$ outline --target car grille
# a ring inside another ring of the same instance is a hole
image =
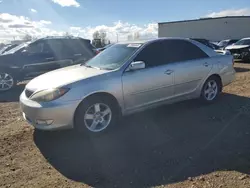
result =
[[[25,94],[28,99],[34,92],[34,91],[26,89],[25,90]]]

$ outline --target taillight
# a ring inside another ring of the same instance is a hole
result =
[[[96,50],[96,55],[100,53],[100,51]]]

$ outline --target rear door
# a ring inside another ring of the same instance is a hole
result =
[[[73,57],[72,52],[70,46],[70,42],[69,44],[70,39],[65,39],[62,38],[58,39],[52,39],[48,40],[48,49],[54,54],[54,58],[48,63],[50,63],[49,66],[51,70],[52,70],[64,67],[69,66],[73,64],[72,55]]]
[[[85,40],[80,38],[75,38],[77,39],[68,39],[67,44],[68,51],[70,54],[70,60],[71,58],[74,64],[81,63],[83,63],[87,61],[93,57],[94,57],[95,53],[93,49],[93,46],[91,45],[89,40]]]
[[[174,80],[175,84],[174,89],[174,94],[175,96],[179,96],[187,94],[189,94],[195,91],[200,84],[203,79],[206,78],[213,66],[207,54],[204,52],[198,47],[192,43],[188,41],[184,40],[171,40],[171,60],[172,64],[174,67]]]

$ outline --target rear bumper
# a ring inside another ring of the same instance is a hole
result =
[[[43,130],[59,130],[64,129],[73,128],[74,116],[75,111],[80,101],[71,101],[56,103],[49,102],[46,104],[42,105],[34,101],[29,100],[25,95],[23,91],[20,97],[20,104],[21,110],[23,114],[24,119],[30,124],[34,126],[35,128]]]
[[[225,72],[224,74],[221,74],[221,78],[223,87],[231,83],[235,80],[235,71],[233,68],[232,71]]]

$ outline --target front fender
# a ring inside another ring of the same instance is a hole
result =
[[[21,80],[22,78],[21,70],[22,70],[21,68],[13,65],[12,65],[8,67],[4,66],[0,66],[0,72],[3,73],[8,73],[12,75],[16,80]]]

